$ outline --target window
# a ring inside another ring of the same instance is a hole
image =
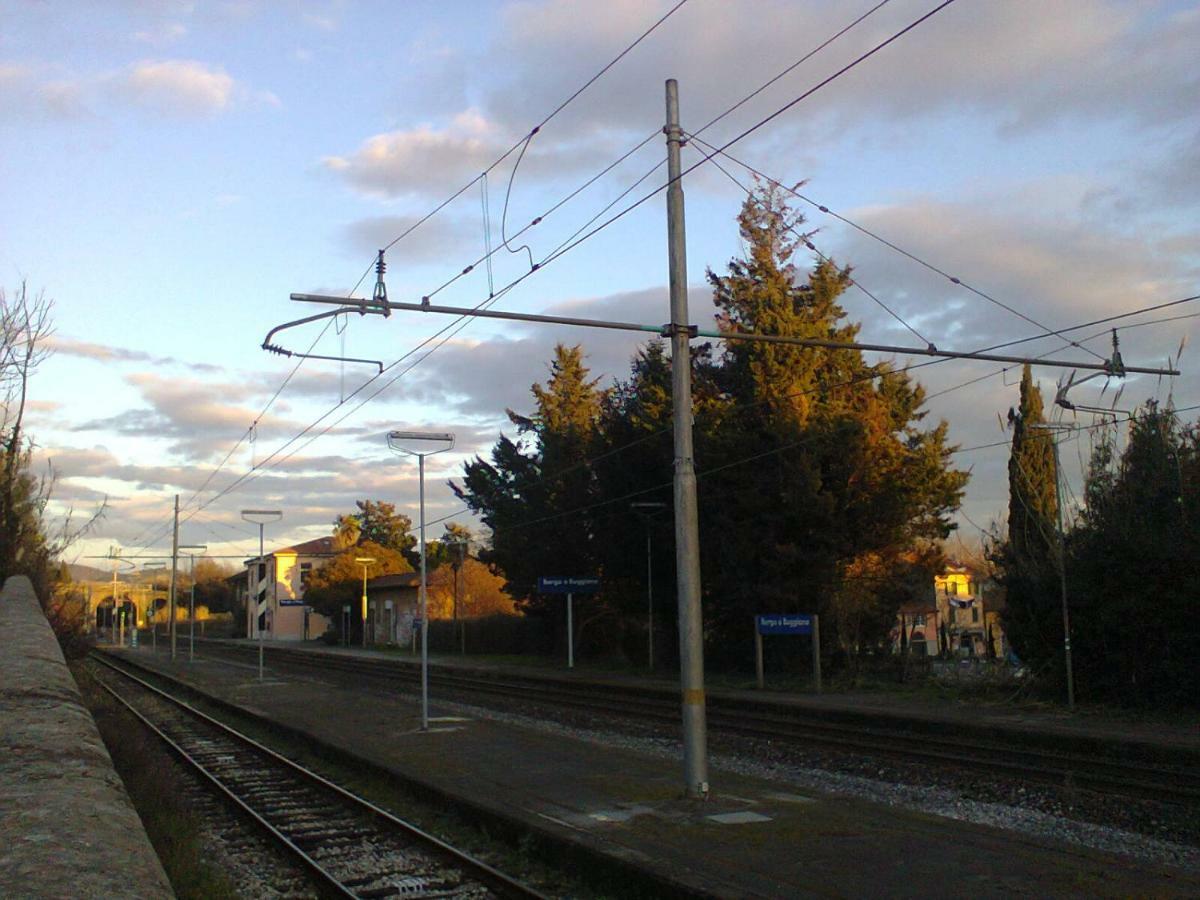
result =
[[[914,627],[923,627],[926,623],[926,618],[924,614],[915,614],[913,623]]]
[[[971,611],[972,615],[972,623],[978,623],[980,618],[979,613],[979,609],[977,606],[973,606]]]
[[[266,563],[261,561],[258,565],[257,581],[260,583],[266,579]]]
[[[945,589],[947,595],[958,595],[958,583],[954,581],[947,581]]]
[[[312,563],[300,563],[300,583],[302,587],[306,587],[308,584],[312,574]]]

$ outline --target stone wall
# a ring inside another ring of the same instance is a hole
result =
[[[174,894],[76,685],[27,578],[15,575],[6,581],[0,597],[0,897],[119,898],[170,898]]]

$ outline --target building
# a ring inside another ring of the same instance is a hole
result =
[[[414,624],[419,618],[419,595],[420,575],[416,572],[378,576],[367,581],[368,608],[368,626],[367,639],[369,643],[406,645],[412,642],[414,635]]]
[[[906,647],[910,654],[920,656],[947,656],[989,658],[1005,658],[1008,649],[1000,619],[1003,604],[997,586],[991,582],[980,578],[966,566],[951,564],[940,574],[934,577],[934,597],[903,604],[897,614],[897,625],[893,647],[897,653]]]
[[[323,537],[280,549],[260,558],[246,560],[246,636],[257,640],[261,631],[264,639],[287,641],[319,637],[330,624],[327,618],[312,611],[303,601],[304,591],[312,572],[336,554],[333,537]]]

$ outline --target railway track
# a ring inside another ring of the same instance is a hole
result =
[[[479,898],[539,898],[543,895],[284,757],[152,685],[104,655],[94,654],[92,658],[106,669],[103,677],[96,678],[103,688],[167,743],[173,752],[221,795],[270,835],[314,879],[320,892],[329,896],[366,898],[429,897],[475,900]]]
[[[1088,746],[1056,736],[998,732],[938,730],[901,718],[877,721],[862,715],[856,717],[820,715],[804,708],[768,702],[750,703],[709,695],[708,724],[711,732],[933,765],[954,766],[980,772],[1124,797],[1200,805],[1200,769],[1195,758],[1158,759],[1141,755],[1129,756],[1129,747]],[[444,697],[470,703],[487,697],[608,716],[624,721],[636,720],[673,726],[679,719],[678,698],[672,690],[650,686],[602,684],[491,672],[481,676],[462,669],[436,668],[431,674],[431,685]],[[383,684],[416,684],[419,670],[401,662],[273,647],[267,650],[272,665],[281,669],[319,670]],[[241,655],[239,648],[213,643],[205,651]]]

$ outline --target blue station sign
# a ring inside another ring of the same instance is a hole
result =
[[[600,587],[600,579],[595,577],[554,577],[544,576],[538,578],[537,589],[539,593],[548,594],[587,594],[599,592]]]
[[[805,635],[812,633],[812,614],[767,614],[755,616],[757,632],[761,635],[776,635],[780,634]]]

